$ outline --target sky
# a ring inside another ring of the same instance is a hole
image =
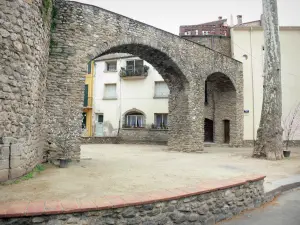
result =
[[[243,15],[243,22],[246,22],[260,19],[260,16],[262,12],[262,0],[76,0],[76,1],[98,6],[103,8],[140,21],[164,30],[179,35],[179,25],[189,25],[198,24],[215,20],[220,16],[228,19],[228,24],[230,24],[232,14],[233,19],[233,24],[236,24],[236,15]],[[277,0],[279,13],[279,22],[281,26],[300,26],[300,0]]]

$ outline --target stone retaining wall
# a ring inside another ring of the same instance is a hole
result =
[[[81,139],[81,143],[84,144],[118,144],[120,142],[120,138],[116,137],[82,137]]]
[[[211,225],[222,220],[230,218],[246,210],[261,206],[265,201],[263,182],[264,177],[250,177],[224,181],[220,184],[205,184],[197,187],[176,189],[154,193],[123,197],[111,197],[100,199],[93,201],[60,201],[33,202],[25,204],[20,204],[16,207],[1,205],[0,210],[0,224],[51,224],[55,225],[70,224],[132,224],[155,225],[161,224],[206,225]],[[6,217],[16,217],[14,218],[4,218]]]
[[[300,140],[292,140],[291,142],[290,140],[289,147],[293,148],[291,147],[300,147]],[[253,140],[244,140],[243,143],[243,147],[253,147],[253,142],[254,144]],[[286,141],[283,141],[283,144],[285,150]]]
[[[168,130],[147,129],[139,129],[131,128],[133,129],[127,128],[120,130],[121,143],[143,143],[156,144],[154,143],[161,144],[167,144],[168,140]]]

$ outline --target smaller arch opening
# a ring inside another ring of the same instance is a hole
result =
[[[234,130],[236,128],[237,106],[236,89],[231,79],[226,75],[222,73],[213,73],[206,78],[205,85],[205,98],[204,102],[205,108],[205,112],[204,131],[204,136],[205,142],[212,142],[220,144],[224,143],[229,144],[232,139],[235,138],[229,136],[235,132],[230,132],[230,129]]]

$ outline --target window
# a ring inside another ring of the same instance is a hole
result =
[[[157,114],[154,114],[155,119],[155,123],[154,123],[156,128],[159,129],[167,129],[168,127],[168,114],[161,114],[155,113]]]
[[[127,70],[129,74],[143,74],[144,71],[143,60],[131,60],[126,62],[126,70]]]
[[[202,31],[202,34],[205,35],[209,35],[209,31]]]
[[[97,119],[98,123],[103,123],[104,119],[104,118],[103,114],[99,114]]]
[[[208,104],[208,94],[207,81],[205,81],[205,104]]]
[[[105,84],[104,97],[104,99],[115,99],[117,98],[116,91],[116,84]]]
[[[108,61],[110,62],[106,62],[106,71],[113,71],[113,72],[117,71],[117,61]]]
[[[145,119],[143,114],[138,112],[133,112],[126,114],[126,126],[128,127],[135,128],[139,128],[144,127]]]
[[[195,31],[196,33],[197,36],[199,31],[198,30]]]
[[[88,64],[87,69],[87,73],[90,74],[91,74],[92,70],[92,62],[91,60]]]
[[[155,92],[154,97],[163,98],[168,98],[170,92],[168,87],[166,83],[164,82],[155,82]]]
[[[187,35],[187,32],[184,32],[184,35]]]
[[[191,31],[188,31],[188,35],[191,35]]]

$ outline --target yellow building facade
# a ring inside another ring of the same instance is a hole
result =
[[[83,115],[82,124],[83,132],[83,136],[92,136],[93,134],[93,124],[92,120],[93,108],[93,95],[94,75],[94,69],[95,69],[94,65],[94,61],[92,61],[88,63],[87,73],[85,77],[84,99],[83,102]]]

